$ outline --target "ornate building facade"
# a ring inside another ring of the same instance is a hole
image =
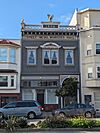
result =
[[[22,31],[21,42],[22,47],[21,56],[21,87],[22,99],[25,100],[29,99],[31,100],[33,99],[38,101],[43,105],[44,105],[45,109],[51,108],[52,109],[57,107],[59,103],[59,99],[55,95],[55,91],[60,88],[64,80],[70,77],[76,77],[79,82],[79,40],[78,33],[76,27],[77,26],[73,26],[61,25],[60,22],[52,22],[52,18],[50,18],[48,22],[41,22],[41,24],[32,25],[30,24],[25,24],[24,20],[22,21],[21,26],[21,33]],[[79,96],[79,91],[78,94]]]

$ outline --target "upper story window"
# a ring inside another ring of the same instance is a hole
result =
[[[58,63],[58,50],[43,50],[43,64],[52,65],[57,65]]]
[[[100,67],[97,67],[97,78],[100,78]]]
[[[6,48],[0,48],[0,62],[7,62],[7,53],[8,49]]]
[[[90,67],[88,69],[88,78],[93,78],[93,69],[94,68]]]
[[[3,88],[1,87],[6,88],[15,88],[16,86],[16,75],[0,75],[0,88]]]
[[[68,65],[74,65],[74,59],[73,50],[65,50],[65,64]]]
[[[11,63],[15,63],[15,59],[16,57],[15,58],[16,54],[15,52],[16,52],[14,48],[10,48],[10,61]]]
[[[0,47],[0,62],[6,62],[15,63],[16,61],[16,52],[15,48],[6,48]]]
[[[88,56],[91,55],[92,47],[92,45],[90,44],[88,45],[87,46],[87,54]]]
[[[100,44],[96,44],[96,54],[100,54]]]
[[[27,57],[27,64],[31,65],[35,65],[36,63],[36,50],[28,50]]]

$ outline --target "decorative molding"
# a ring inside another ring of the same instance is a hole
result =
[[[49,43],[44,43],[46,44],[39,46],[42,48],[58,48],[58,49],[62,47],[57,44],[52,42],[47,42]]]
[[[76,49],[76,47],[64,47],[62,48],[67,50],[67,49],[71,50],[69,49],[73,50],[71,49]]]
[[[22,76],[22,80],[28,79],[28,80],[32,79],[30,80],[36,80],[49,79],[59,79],[59,76]]]
[[[24,47],[27,49],[37,49],[39,47],[35,46],[37,47],[29,46]]]

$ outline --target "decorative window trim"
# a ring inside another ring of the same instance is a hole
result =
[[[39,46],[42,48],[48,48],[46,49],[53,48],[58,49],[62,47],[57,44],[52,42],[48,42],[50,43],[44,43],[46,44]]]
[[[16,84],[17,78],[16,80],[17,76],[16,74],[0,74],[0,76],[7,76],[8,78],[8,86],[0,86],[0,90],[3,89],[16,89]],[[11,82],[12,78],[10,77],[14,76],[14,85],[12,87]]]
[[[27,65],[36,65],[36,49],[28,49],[27,52]],[[29,51],[33,51],[35,53],[34,62],[35,63],[29,63]]]
[[[65,65],[68,66],[74,66],[74,49],[65,49]],[[68,51],[72,51],[73,56],[72,59],[72,63],[67,63],[66,60],[66,52]]]
[[[75,47],[63,47],[63,49],[67,50],[68,49],[69,50],[73,50],[77,48]]]
[[[28,46],[24,48],[28,49],[37,49],[39,47]]]
[[[47,66],[51,66],[49,65],[54,66],[60,65],[59,64],[59,52],[57,48],[57,50],[55,49],[43,49],[42,52],[42,64]],[[51,63],[52,61],[51,57],[50,54],[51,56],[51,51],[56,51],[57,53],[57,64],[53,64]],[[49,64],[45,64],[44,61],[44,53],[45,51],[49,51],[49,55],[50,53],[49,57],[50,63]]]

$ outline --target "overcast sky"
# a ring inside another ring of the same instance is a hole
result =
[[[43,21],[48,21],[47,16],[47,14],[55,15],[53,21],[58,21],[62,23],[67,25],[75,9],[77,8],[80,10],[86,8],[100,8],[100,0],[0,0],[0,34],[0,38],[15,39],[20,39],[20,32],[21,26],[20,24],[22,19],[24,19],[26,24],[40,24],[42,20]]]

